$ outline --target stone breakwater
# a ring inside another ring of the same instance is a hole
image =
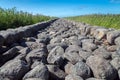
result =
[[[47,21],[49,22],[44,22],[28,26],[18,28],[14,29],[9,29],[5,31],[0,31],[0,80],[120,80],[120,31],[112,29],[108,29],[100,27],[94,27],[87,24],[74,22],[62,19],[56,19],[58,20]]]

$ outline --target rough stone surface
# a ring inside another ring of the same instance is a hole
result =
[[[62,58],[64,53],[64,49],[62,47],[58,46],[56,46],[56,47],[52,49],[50,53],[48,55],[47,59],[48,63],[56,64],[61,65],[63,62],[63,58]]]
[[[79,51],[82,49],[78,46],[76,45],[70,45],[66,50],[64,56],[67,60],[74,64],[79,61],[83,61],[83,58],[79,55]]]
[[[59,67],[55,65],[47,65],[48,69],[50,73],[50,80],[64,80],[66,75],[66,74],[63,70],[59,69]]]
[[[90,68],[92,69],[94,77],[102,79],[111,80],[113,80],[117,78],[117,73],[115,69],[108,61],[103,58],[100,57],[96,55],[97,56],[91,56],[87,59],[87,63]]]
[[[10,80],[18,80],[22,78],[27,71],[28,71],[29,67],[24,61],[18,60],[12,60],[3,65],[0,69],[0,77],[8,78]],[[5,80],[4,78],[3,80]]]
[[[28,78],[40,78],[44,80],[48,80],[49,76],[49,72],[47,67],[44,65],[39,65],[37,66],[30,71],[26,74],[25,75],[23,79],[24,80]]]
[[[72,74],[76,74],[76,75],[80,76],[85,79],[91,77],[91,71],[88,65],[87,66],[84,62],[80,61],[78,62],[73,66],[72,66],[71,70],[72,68]]]
[[[65,79],[66,80],[83,80],[83,78],[81,78],[81,77],[74,74],[70,74],[66,76]]]
[[[120,32],[119,30],[111,29],[107,29],[102,27],[94,26],[84,23],[75,22],[63,19],[55,19],[53,20],[52,20],[25,26],[24,27],[22,26],[15,29],[9,29],[0,31],[0,80],[120,80]]]

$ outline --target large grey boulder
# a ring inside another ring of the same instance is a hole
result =
[[[32,49],[41,48],[45,47],[46,45],[42,43],[33,42],[29,41],[25,42],[22,42],[21,45],[25,47],[28,47]]]
[[[39,48],[41,49],[36,49],[32,50],[29,54],[27,54],[26,58],[25,58],[28,63],[31,64],[35,62],[35,61],[39,61],[45,63],[46,63],[47,53],[43,50],[45,49]]]
[[[76,74],[76,75],[80,76],[85,79],[91,77],[91,71],[88,65],[81,61],[77,62],[74,66],[73,65],[71,69],[72,73],[72,74]]]
[[[65,43],[56,43],[54,44],[48,44],[47,47],[48,52],[49,52],[54,48],[57,46],[61,46],[64,50],[69,46]]]
[[[79,52],[79,56],[80,56],[85,60],[90,56],[92,55],[92,52],[88,52],[81,49]]]
[[[4,53],[3,52],[2,56],[0,60],[2,64],[3,63],[17,56],[18,54],[19,56],[19,51],[18,53],[19,49],[16,47],[14,47],[10,49]]]
[[[92,70],[94,77],[101,79],[112,80],[113,80],[117,78],[117,74],[116,70],[108,61],[103,58],[98,56],[99,55],[94,55],[96,56],[91,56],[88,58],[86,64],[87,62],[87,64]]]
[[[25,75],[23,78],[23,80],[25,80],[31,78],[39,78],[44,80],[48,80],[49,78],[49,72],[47,66],[46,66],[42,64],[37,66],[27,73]]]
[[[4,44],[6,45],[9,45],[15,42],[14,35],[15,35],[15,31],[13,30],[9,30],[5,31],[1,31],[0,34],[0,36],[1,34],[4,40]]]
[[[65,72],[65,73],[70,74],[72,73],[72,69],[74,65],[72,63],[68,62],[65,66],[64,68]]]
[[[105,38],[106,35],[108,31],[108,29],[102,28],[98,28],[94,31],[94,35],[93,35],[96,39],[100,40],[104,38]]]
[[[79,46],[75,45],[70,45],[65,51],[64,58],[65,58],[73,64],[74,64],[79,61],[83,61],[83,59],[79,54],[79,53],[81,49]]]
[[[85,80],[104,80],[106,79],[101,79],[93,78],[89,78]]]
[[[8,62],[3,65],[0,69],[0,77],[4,77],[4,79],[3,80],[5,80],[5,78],[7,78],[10,80],[18,80],[22,78],[25,73],[29,70],[29,67],[24,61],[20,60],[12,60]]]
[[[96,45],[92,42],[95,40],[91,39],[85,39],[83,40],[82,41],[82,49],[88,51],[92,52],[93,51],[96,49],[97,49],[97,45]]]
[[[25,60],[25,58],[27,55],[31,50],[31,49],[27,47],[22,49],[18,52],[21,53],[13,59],[16,59]]]
[[[44,80],[46,79],[34,78],[29,78],[27,79],[24,80]]]
[[[83,80],[83,78],[77,75],[73,74],[70,74],[66,76],[65,79],[66,80]]]
[[[114,44],[114,40],[119,36],[120,36],[120,31],[114,30],[115,31],[111,31],[107,33],[107,40],[110,44]]]
[[[37,41],[37,42],[42,43],[48,44],[50,40],[50,37],[48,35],[40,33],[40,34],[37,35],[38,40]]]
[[[60,37],[55,37],[50,40],[50,44],[61,43],[62,38]]]
[[[114,44],[115,42],[115,44],[120,46],[120,37],[117,37],[115,40]]]
[[[50,73],[50,78],[48,79],[53,80],[64,80],[66,75],[66,73],[57,66],[55,65],[47,65],[48,69]]]
[[[63,59],[64,49],[62,47],[58,46],[56,46],[56,47],[52,49],[48,55],[47,59],[48,63],[50,63],[60,65],[63,63]]]
[[[100,57],[101,57],[108,60],[111,59],[111,52],[109,52],[103,47],[99,47],[99,48],[95,50],[92,54],[97,55]]]
[[[110,62],[115,69],[118,70],[120,69],[120,57],[117,57],[112,60],[110,61],[112,62]]]

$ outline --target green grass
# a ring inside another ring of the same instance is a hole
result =
[[[30,13],[21,11],[17,11],[16,8],[8,9],[4,9],[0,8],[0,30],[5,30],[9,28],[14,28],[18,27],[32,24],[43,21],[50,20],[51,18],[51,17],[38,14],[36,15],[34,15]]]
[[[101,26],[107,28],[109,28],[120,29],[120,14],[94,14],[90,15],[86,15],[78,16],[70,17],[66,17],[66,19],[73,20],[73,21],[82,22],[92,25],[97,26]]]

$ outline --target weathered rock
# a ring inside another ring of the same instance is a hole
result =
[[[31,50],[31,49],[27,47],[22,49],[19,51],[20,54],[14,58],[17,59],[24,60],[25,62],[25,58],[27,55]]]
[[[56,47],[52,49],[48,55],[47,59],[48,63],[57,64],[58,65],[62,65],[63,63],[63,58],[62,58],[64,53],[64,49],[62,47],[58,46],[56,46]]]
[[[103,28],[99,28],[95,30],[94,34],[95,38],[99,40],[103,39],[106,35],[108,31],[107,29]]]
[[[93,78],[89,78],[85,80],[104,80],[106,79],[101,79]]]
[[[76,74],[76,75],[80,76],[85,79],[91,77],[91,71],[88,65],[87,66],[84,62],[80,61],[78,62],[73,66],[72,66],[71,70],[72,68],[71,72],[72,70],[72,74]]]
[[[50,73],[50,78],[48,79],[53,80],[64,80],[66,75],[65,72],[60,69],[59,68],[58,66],[54,65],[47,65],[48,69]]]
[[[72,73],[72,67],[75,66],[71,63],[69,62],[65,65],[64,70],[65,68],[65,73],[70,74]]]
[[[53,44],[48,44],[47,47],[49,53],[54,47],[59,46],[61,46],[64,50],[69,46],[65,43],[57,43]]]
[[[79,76],[74,74],[70,74],[66,76],[65,79],[66,80],[82,80],[84,79]]]
[[[31,69],[35,68],[37,65],[42,65],[43,63],[39,61],[36,61],[31,65]]]
[[[23,78],[23,80],[25,80],[31,78],[39,78],[44,80],[48,80],[49,78],[49,72],[47,66],[46,66],[42,64],[37,66],[27,73],[25,75]]]
[[[40,61],[44,63],[46,63],[46,61],[47,53],[43,50],[45,49],[40,48],[42,49],[36,49],[32,50],[29,54],[27,54],[26,58],[25,58],[27,62],[31,64],[36,61]]]
[[[22,42],[21,45],[25,47],[28,47],[32,49],[41,48],[45,47],[46,45],[42,43],[32,42],[28,41],[30,42]]]
[[[83,50],[80,50],[79,52],[79,56],[80,56],[85,60],[90,56],[93,54],[91,52],[87,52]]]
[[[30,37],[26,38],[26,42],[27,41],[35,42],[36,40],[37,39],[33,37]]]
[[[112,60],[110,61],[112,62],[110,62],[115,69],[118,70],[120,69],[120,57],[117,57]]]
[[[104,57],[102,58],[109,60],[107,59],[111,59],[111,53],[106,50],[105,48],[101,47],[97,49],[91,54],[98,55],[100,56],[98,57]]]
[[[8,78],[10,80],[18,80],[22,78],[24,74],[28,71],[29,67],[24,61],[18,60],[12,60],[3,65],[0,69],[0,77]],[[4,78],[3,80],[5,80]]]
[[[114,45],[110,46],[108,46],[107,49],[107,51],[112,52],[116,51],[118,46]]]
[[[112,80],[116,79],[117,78],[117,74],[116,70],[108,61],[103,58],[102,58],[97,55],[93,56],[90,56],[87,60],[87,62],[86,62],[88,66],[92,69],[94,77],[101,79]]]
[[[110,44],[114,44],[114,40],[119,36],[120,36],[120,31],[110,31],[112,32],[108,32],[107,35],[107,40]]]
[[[61,43],[62,38],[60,37],[56,37],[50,40],[50,44],[59,43]]]
[[[78,46],[76,45],[70,45],[65,51],[64,58],[65,58],[69,61],[74,64],[79,61],[83,61],[83,58],[79,55],[79,51],[82,49]]]
[[[7,45],[14,43],[15,41],[14,37],[15,33],[15,32],[11,30],[12,31],[8,30],[6,31],[1,31],[0,34],[0,36],[1,34],[4,40],[4,44]],[[3,41],[2,40],[2,42],[3,42]]]
[[[18,51],[20,50],[16,47],[14,47],[10,49],[4,53],[3,53],[1,58],[0,59],[1,63],[3,63],[13,58],[18,55],[19,55]]]
[[[38,38],[37,42],[39,43],[43,43],[48,44],[50,40],[50,37],[47,35],[38,34],[37,36]]]
[[[87,51],[91,51],[91,52],[95,50],[97,47],[93,42],[93,40],[91,39],[86,39],[82,40],[82,49],[83,49]]]
[[[24,80],[44,80],[46,79],[34,78],[29,78],[27,79]]]
[[[115,44],[120,46],[120,37],[117,37],[115,40]]]

